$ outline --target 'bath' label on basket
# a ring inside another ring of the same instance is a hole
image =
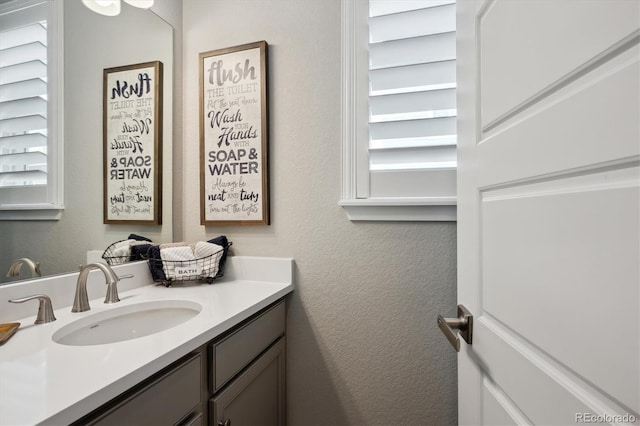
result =
[[[200,275],[200,270],[196,267],[191,266],[187,267],[177,267],[175,268],[175,272],[176,278],[183,278],[183,279],[189,276],[196,276]]]

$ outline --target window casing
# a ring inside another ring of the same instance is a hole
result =
[[[63,106],[62,91],[63,74],[62,35],[62,2],[49,0],[14,0],[0,6],[0,220],[59,220],[63,207]]]
[[[456,216],[456,110],[455,49],[455,2],[451,0],[399,0],[391,1],[343,0],[342,21],[342,85],[342,197],[340,202],[351,220],[452,221]]]

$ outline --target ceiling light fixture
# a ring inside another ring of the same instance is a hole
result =
[[[102,15],[109,16],[115,16],[119,14],[121,9],[121,0],[82,0],[84,5],[91,10]],[[155,0],[123,0],[130,5],[139,8],[147,9],[153,6]]]
[[[147,9],[153,6],[154,2],[154,0],[124,0],[125,2],[134,7]]]
[[[119,14],[121,7],[120,0],[82,0],[83,4],[91,10],[97,13],[107,16],[115,16]]]

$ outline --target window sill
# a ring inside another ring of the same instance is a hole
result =
[[[43,221],[55,221],[60,220],[65,206],[57,206],[46,204],[48,205],[38,205],[20,206],[2,207],[0,210],[0,221],[30,221],[34,220]]]
[[[456,221],[456,203],[455,198],[449,197],[443,198],[420,199],[402,198],[391,198],[377,199],[373,198],[365,199],[347,199],[339,201],[339,205],[343,207],[349,219],[353,221],[399,221],[403,222],[410,221],[414,222],[427,221]]]

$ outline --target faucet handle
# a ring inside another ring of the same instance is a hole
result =
[[[107,292],[105,298],[104,303],[108,304],[112,303],[116,303],[120,301],[117,289],[117,282],[123,279],[133,278],[135,276],[132,274],[128,274],[120,276],[114,273],[116,280],[107,282]]]
[[[39,306],[35,324],[42,324],[52,322],[56,320],[56,318],[53,311],[51,299],[46,295],[42,294],[30,296],[24,298],[8,300],[11,303],[21,303],[32,300],[37,299],[39,300]]]

